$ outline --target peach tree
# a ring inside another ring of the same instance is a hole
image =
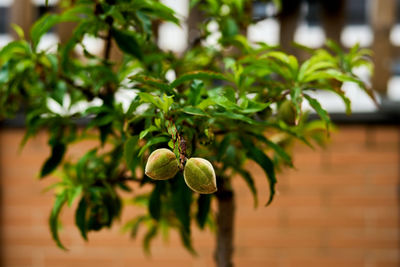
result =
[[[241,177],[247,184],[257,205],[257,188],[251,174],[246,168],[246,162],[252,160],[261,167],[269,184],[268,206],[274,198],[277,180],[276,171],[284,166],[293,166],[288,146],[295,139],[311,146],[321,143],[329,130],[330,118],[313,93],[318,90],[329,90],[341,97],[350,113],[350,102],[340,87],[345,82],[354,82],[372,97],[371,91],[363,81],[353,73],[354,68],[362,66],[372,67],[369,58],[369,51],[355,46],[345,53],[338,45],[328,41],[325,48],[313,50],[307,49],[310,58],[301,62],[294,56],[261,42],[252,44],[246,37],[246,29],[253,21],[251,14],[251,0],[221,0],[191,1],[191,16],[198,15],[197,22],[192,24],[198,34],[190,41],[186,50],[180,53],[162,50],[157,44],[157,28],[162,22],[180,25],[181,20],[170,8],[155,0],[72,0],[60,2],[61,12],[44,15],[34,23],[29,34],[14,25],[19,38],[0,49],[0,119],[12,117],[18,112],[24,112],[26,120],[26,134],[23,143],[42,130],[47,130],[51,153],[41,167],[40,178],[45,179],[49,174],[56,173],[54,186],[55,198],[49,219],[50,231],[58,247],[65,249],[58,232],[59,213],[76,202],[75,223],[85,241],[90,232],[111,227],[126,205],[143,206],[143,214],[128,221],[124,227],[134,238],[140,229],[144,230],[143,247],[148,252],[151,240],[160,233],[173,229],[179,233],[183,244],[191,253],[195,253],[191,237],[191,225],[194,220],[200,229],[208,227],[216,230],[216,249],[215,258],[218,266],[232,266],[233,240],[233,223],[235,210],[233,177]],[[52,50],[41,50],[38,45],[43,35],[51,29],[67,22],[73,25],[69,39]],[[65,156],[72,144],[78,144],[88,139],[97,140],[95,148],[84,152],[77,160]],[[90,52],[83,41],[87,36],[102,39],[105,44],[102,55]],[[307,103],[321,119],[310,121],[301,106]],[[123,91],[129,93],[128,105],[122,103],[117,96]],[[213,187],[206,190],[196,190],[208,181],[214,182]],[[219,27],[217,36],[209,29],[210,22]],[[134,188],[147,187],[147,193],[137,194]],[[212,46],[206,41],[212,34],[217,41]],[[121,56],[117,58],[110,57],[113,49],[120,52]],[[148,161],[150,153],[163,151]],[[77,46],[83,51],[79,56],[76,52]],[[212,201],[218,209],[213,212]],[[54,105],[61,107],[55,111]]]

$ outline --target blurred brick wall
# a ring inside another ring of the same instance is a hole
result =
[[[296,170],[286,170],[279,175],[279,194],[270,207],[254,209],[251,195],[241,179],[234,179],[237,192],[236,248],[234,261],[237,267],[292,266],[322,267],[337,266],[389,267],[400,266],[399,189],[399,128],[389,127],[342,126],[338,133],[333,134],[331,143],[326,150],[318,149],[312,150],[299,144],[295,149],[295,160]],[[53,197],[51,192],[42,193],[43,189],[54,181],[51,177],[39,182],[36,178],[41,164],[49,152],[44,133],[30,141],[20,155],[16,152],[23,133],[21,129],[0,129],[1,238],[0,242],[2,266],[72,266],[76,267],[83,266],[141,266],[194,266],[213,266],[212,254],[214,246],[212,233],[194,230],[194,244],[199,253],[198,257],[192,258],[181,246],[178,237],[172,233],[168,244],[158,238],[152,245],[152,258],[145,257],[141,248],[142,231],[138,240],[130,240],[127,234],[121,234],[119,224],[111,229],[89,235],[89,243],[83,242],[73,224],[73,213],[66,208],[62,215],[64,227],[60,237],[70,250],[66,253],[56,248],[50,236],[47,221]],[[249,167],[257,177],[261,204],[268,198],[267,182],[259,167],[249,162]],[[122,223],[141,211],[130,208],[123,213]],[[78,153],[84,148],[75,146],[71,153]]]

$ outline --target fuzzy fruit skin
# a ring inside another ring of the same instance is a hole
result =
[[[175,176],[175,175],[179,170],[179,164],[177,159],[174,153],[167,149],[164,148],[155,150],[151,153],[146,164],[145,170],[145,174],[151,178],[157,180],[164,180],[169,179]]]
[[[216,181],[216,177],[214,169],[210,162],[202,158],[190,158],[186,163],[184,171],[184,179],[188,187],[192,189],[192,190],[201,194],[209,194],[213,193],[217,191]]]
[[[295,124],[296,116],[296,110],[293,104],[290,100],[285,100],[280,106],[278,112],[278,118],[282,119],[286,123],[289,125],[293,125]]]

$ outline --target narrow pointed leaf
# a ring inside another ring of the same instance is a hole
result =
[[[158,230],[157,226],[155,225],[151,225],[147,233],[145,235],[143,239],[143,248],[145,252],[145,253],[149,255],[151,253],[150,248],[151,241],[154,239],[157,234]]]
[[[86,217],[87,207],[88,209],[87,203],[84,197],[82,197],[78,205],[75,215],[75,223],[79,229],[82,237],[87,241],[87,236],[86,231],[87,233],[86,221]]]
[[[184,230],[190,234],[190,209],[192,198],[192,192],[186,185],[184,181],[182,173],[179,172],[175,179],[170,180],[171,184],[171,188],[174,193],[173,193],[172,197],[173,209]]]
[[[249,188],[253,196],[254,202],[254,207],[256,207],[258,206],[258,202],[257,189],[253,178],[249,172],[245,170],[241,169],[237,170],[237,171],[240,175],[245,181]]]
[[[141,49],[141,48],[137,40],[135,35],[127,31],[117,29],[113,27],[111,30],[111,33],[116,42],[118,46],[122,51],[135,57],[139,59],[143,59],[143,55]]]
[[[174,88],[178,86],[187,81],[190,81],[196,79],[201,79],[199,80],[208,79],[214,79],[225,80],[226,78],[225,76],[219,73],[208,71],[194,71],[196,72],[192,72],[186,73],[181,76],[172,82],[170,85],[171,88]]]
[[[158,221],[160,219],[161,213],[161,208],[162,204],[161,200],[161,196],[164,190],[165,184],[163,181],[157,181],[153,190],[150,196],[149,203],[149,212],[152,218]]]
[[[65,144],[61,143],[57,143],[52,146],[52,150],[51,155],[46,161],[42,167],[40,174],[41,179],[42,178],[47,175],[51,173],[54,169],[55,170],[62,160],[66,150],[66,148]]]
[[[211,195],[207,194],[200,194],[197,201],[198,210],[196,215],[196,219],[198,224],[201,229],[203,229],[207,220],[208,215],[210,210],[211,204]]]
[[[55,241],[58,247],[64,250],[67,250],[60,241],[58,231],[58,218],[62,208],[67,201],[67,195],[65,190],[64,192],[56,196],[55,202],[49,218],[49,224],[53,240]]]
[[[259,149],[251,142],[243,138],[241,140],[244,147],[247,151],[247,156],[251,159],[255,161],[264,171],[268,179],[269,183],[270,192],[270,196],[266,204],[267,205],[269,205],[272,201],[274,197],[275,193],[275,186],[277,182],[275,175],[275,171],[273,162],[271,160],[263,151]]]
[[[330,117],[328,113],[325,109],[323,109],[321,105],[317,100],[306,94],[304,94],[305,99],[306,98],[310,105],[317,113],[325,123],[327,129],[329,132],[329,127],[331,123]]]

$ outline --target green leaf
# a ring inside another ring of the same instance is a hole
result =
[[[275,186],[277,182],[275,175],[275,171],[273,162],[270,159],[263,151],[259,149],[251,142],[241,137],[241,141],[243,145],[246,150],[247,154],[248,157],[256,162],[264,171],[268,179],[269,183],[270,192],[270,196],[266,204],[267,205],[269,205],[272,201],[274,197],[275,193]]]
[[[156,225],[151,225],[147,233],[145,235],[143,239],[143,247],[144,251],[148,254],[150,254],[150,244],[151,242],[155,237],[157,235],[158,229]]]
[[[124,226],[124,230],[130,230],[130,234],[131,238],[136,238],[140,225],[144,222],[149,219],[148,216],[144,215],[140,215],[142,216],[137,216],[137,217],[131,220]]]
[[[152,95],[152,94],[140,92],[139,94],[138,94],[142,102],[149,103],[150,103],[159,108],[162,109],[161,99],[157,96]]]
[[[23,41],[14,41],[9,43],[0,50],[0,60],[1,58],[3,62],[4,61],[8,60],[8,57],[16,57],[17,54],[25,55],[31,53],[30,47],[29,46],[27,42]]]
[[[173,96],[168,96],[164,94],[161,99],[159,96],[158,96],[147,93],[140,92],[139,94],[138,94],[142,102],[150,103],[152,104],[163,111],[165,113],[167,113],[169,109],[173,102]]]
[[[128,138],[124,145],[124,150],[123,155],[128,168],[132,171],[133,175],[136,171],[136,164],[134,164],[138,161],[137,157],[138,143],[139,139],[138,136],[132,136]]]
[[[152,218],[158,221],[159,221],[161,214],[161,208],[162,204],[161,200],[161,196],[164,191],[165,187],[165,182],[161,181],[157,181],[155,184],[154,190],[152,192],[150,196],[149,203],[149,212]]]
[[[150,146],[161,143],[167,143],[170,139],[169,137],[161,136],[157,137],[155,137],[149,140],[140,150],[138,156],[140,157]]]
[[[222,140],[219,145],[217,157],[218,162],[219,161],[221,161],[225,154],[228,147],[231,144],[232,140],[236,137],[231,133],[227,133]]]
[[[58,218],[62,208],[67,201],[67,197],[66,192],[65,190],[63,193],[57,195],[55,201],[53,208],[51,212],[49,220],[49,224],[53,240],[55,241],[58,247],[64,250],[67,250],[60,241],[58,233]]]
[[[179,21],[175,14],[174,10],[159,2],[157,1],[143,0],[141,1],[136,1],[132,2],[126,1],[124,1],[129,3],[124,6],[121,7],[128,9],[132,9],[139,10],[145,12],[153,17],[155,17],[159,18],[163,20],[170,21],[178,25],[179,25]]]
[[[237,104],[228,99],[227,97],[219,95],[212,95],[211,97],[215,104],[216,104],[228,110],[238,109],[236,108],[238,108]]]
[[[24,32],[22,28],[16,24],[12,23],[11,26],[17,34],[20,39],[24,39]]]
[[[247,100],[247,106],[244,108],[240,110],[240,112],[250,114],[254,113],[259,112],[267,108],[271,104],[270,102],[264,103],[262,103],[250,100]]]
[[[207,194],[200,194],[200,195],[197,200],[197,205],[198,209],[196,215],[196,219],[198,224],[201,229],[204,229],[205,224],[207,220],[208,215],[210,210],[211,204],[211,195]]]
[[[49,31],[52,27],[61,21],[61,17],[60,15],[52,14],[47,14],[45,15],[35,22],[31,29],[30,33],[33,47],[36,48],[37,45],[42,35]]]
[[[84,178],[85,167],[87,164],[89,159],[94,158],[97,152],[97,150],[96,148],[89,151],[83,156],[80,158],[76,165],[76,169],[77,179],[79,182],[82,182]]]
[[[188,103],[193,106],[196,106],[201,100],[202,88],[203,90],[204,85],[203,81],[199,80],[194,80],[191,85],[190,88],[190,90],[188,96]]]
[[[239,32],[239,28],[236,22],[233,18],[228,17],[222,21],[222,32],[223,36],[227,38],[231,38],[238,34]]]
[[[252,132],[248,132],[248,134],[256,138],[260,141],[264,143],[274,150],[289,166],[293,167],[293,164],[291,156],[285,151],[282,147],[266,138],[264,135],[257,134]]]
[[[80,231],[81,235],[86,241],[88,240],[87,237],[86,217],[86,213],[88,208],[87,203],[85,199],[85,197],[82,197],[80,201],[76,210],[75,217],[75,223],[78,228]]]
[[[67,191],[68,193],[68,207],[71,207],[73,203],[74,200],[78,197],[79,197],[82,192],[83,188],[82,185],[77,185],[79,186],[74,187]]]
[[[232,112],[225,111],[227,112],[212,112],[211,115],[216,118],[219,117],[220,117],[224,119],[229,119],[242,121],[247,123],[251,125],[257,125],[260,123],[244,115]]]
[[[132,80],[149,86],[154,87],[164,92],[172,93],[172,91],[169,85],[161,80],[153,78],[154,77],[149,77],[141,75],[135,75],[128,77]]]
[[[66,150],[66,148],[65,144],[57,142],[52,146],[52,150],[51,155],[45,162],[41,169],[40,176],[42,178],[47,175],[51,173],[54,169],[55,170],[62,160]]]
[[[172,197],[172,206],[175,213],[182,226],[182,229],[188,233],[190,233],[190,210],[192,198],[192,192],[186,185],[184,181],[183,176],[181,172],[179,172],[176,178],[169,180],[171,184],[171,188],[173,192]]]
[[[226,78],[223,74],[209,71],[195,71],[193,72],[189,72],[182,75],[171,83],[170,86],[171,88],[175,88],[187,81],[190,81],[196,79],[213,79],[226,80]]]
[[[160,130],[156,127],[157,126],[152,125],[151,126],[147,128],[141,132],[140,131],[139,138],[142,139],[148,134],[148,133]]]
[[[295,79],[296,79],[297,74],[298,70],[298,62],[296,58],[294,56],[285,54],[285,53],[278,51],[272,51],[267,54],[267,55],[285,64],[290,70],[292,74],[292,78]]]
[[[200,116],[210,116],[207,113],[202,110],[201,109],[190,106],[187,106],[183,108],[182,111],[187,114],[191,115]]]
[[[187,232],[182,229],[179,229],[180,236],[182,243],[187,250],[193,255],[197,255],[197,254],[192,245],[191,237],[190,233]]]
[[[295,124],[297,125],[298,122],[300,117],[301,112],[302,96],[301,98],[302,91],[300,87],[298,86],[294,86],[290,91],[291,100],[295,107],[296,111],[296,115]]]
[[[325,44],[326,46],[336,53],[340,55],[344,54],[343,53],[342,50],[337,43],[330,39],[328,39]]]
[[[122,51],[131,55],[139,59],[140,60],[142,60],[143,56],[143,54],[141,50],[141,48],[134,34],[128,31],[120,30],[114,27],[111,29],[111,33],[116,42],[118,46]]]
[[[253,178],[249,172],[245,170],[241,169],[238,169],[236,170],[245,181],[249,188],[253,196],[254,202],[254,207],[256,207],[258,206],[258,202],[257,189]]]
[[[334,93],[340,97],[345,105],[346,113],[348,115],[352,114],[351,113],[351,101],[345,94],[341,89],[342,88],[333,88],[327,87],[329,88],[324,87],[326,88],[320,88],[323,90],[329,91]]]
[[[331,123],[330,117],[327,111],[323,109],[319,102],[317,100],[306,94],[304,94],[305,99],[306,98],[310,105],[317,113],[320,117],[325,123],[327,129],[329,132],[329,127]]]
[[[61,22],[74,21],[79,21],[83,19],[78,15],[85,14],[90,14],[90,8],[84,5],[77,5],[60,15],[56,14],[46,14],[36,21],[33,25],[31,29],[30,34],[32,42],[32,45],[35,50],[39,42],[41,37],[57,24]]]
[[[336,65],[334,62],[326,61],[320,61],[314,62],[317,60],[312,60],[315,58],[311,58],[302,64],[298,76],[298,81],[301,82],[308,78],[309,75],[311,75],[317,71],[320,71],[324,69],[327,69],[336,67]]]

